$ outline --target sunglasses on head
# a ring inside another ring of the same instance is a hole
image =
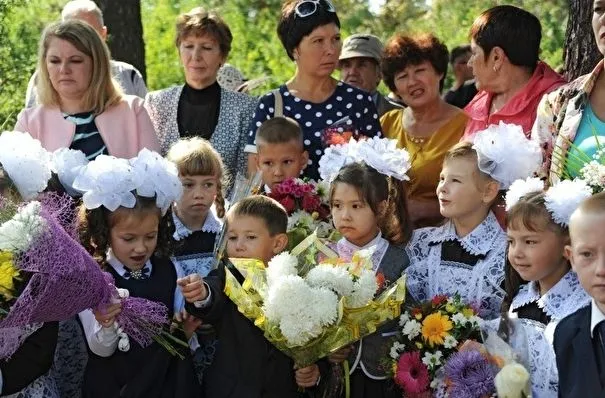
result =
[[[301,18],[305,18],[310,16],[316,13],[320,4],[323,3],[324,8],[329,12],[335,13],[336,11],[334,5],[328,0],[303,0],[296,5],[295,10],[296,15]]]

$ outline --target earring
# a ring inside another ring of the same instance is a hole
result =
[[[497,73],[498,73],[499,69],[494,65],[493,67],[493,71]]]

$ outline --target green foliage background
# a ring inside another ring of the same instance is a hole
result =
[[[468,41],[468,31],[475,17],[487,8],[499,4],[513,4],[524,8],[538,16],[543,26],[542,58],[554,67],[561,66],[567,15],[567,0],[511,0],[507,1],[489,0],[433,0],[430,7],[422,0],[387,0],[377,15],[369,11],[368,0],[333,0],[338,10],[344,37],[355,32],[371,32],[386,40],[395,32],[433,32],[451,48]],[[36,66],[38,43],[42,30],[47,23],[59,18],[60,11],[66,0],[0,0],[0,124],[6,129],[11,129],[23,104],[27,83]],[[206,0],[203,6],[218,9],[232,30],[234,41],[228,62],[239,68],[248,78],[269,77],[268,83],[256,90],[257,95],[287,80],[294,73],[294,66],[283,50],[275,32],[281,5],[281,0]],[[200,5],[199,0],[141,0],[148,81],[148,87],[153,90],[184,82],[174,41],[175,33],[174,22],[178,14]]]

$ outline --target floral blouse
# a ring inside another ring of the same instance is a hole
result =
[[[531,139],[537,141],[543,149],[544,161],[540,176],[549,180],[550,184],[557,183],[564,169],[568,152],[574,140],[583,115],[583,111],[588,101],[593,88],[603,68],[603,61],[600,61],[592,72],[577,79],[544,96],[540,102],[537,111],[537,116],[531,132]]]

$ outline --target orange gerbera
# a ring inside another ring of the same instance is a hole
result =
[[[422,323],[422,328],[421,330],[423,339],[432,347],[435,345],[444,345],[444,339],[450,334],[448,333],[454,326],[447,316],[437,312],[427,316]]]

